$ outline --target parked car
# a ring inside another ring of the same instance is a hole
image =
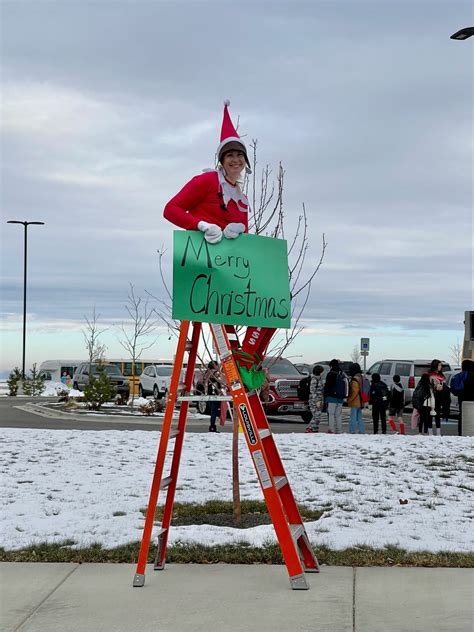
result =
[[[283,414],[288,415],[300,415],[305,422],[310,414],[307,402],[303,402],[298,398],[297,391],[298,385],[303,376],[293,363],[286,358],[269,356],[264,359],[263,366],[268,369],[269,385],[269,401],[265,403],[265,408],[267,415],[278,415]]]
[[[387,359],[375,363],[367,370],[367,377],[374,373],[379,373],[383,382],[384,380],[389,388],[392,382],[393,375],[398,374],[401,379],[401,384],[405,390],[405,405],[411,404],[413,392],[422,374],[430,370],[431,360],[409,360]],[[452,374],[452,366],[448,363],[442,362],[442,370],[448,382]]]
[[[166,396],[169,390],[173,369],[173,365],[148,365],[139,377],[139,397],[145,397],[148,395],[153,395],[155,399],[160,399]]]
[[[96,376],[98,373],[98,368],[99,366],[103,367],[112,384],[116,389],[118,394],[128,399],[130,392],[130,387],[128,378],[122,375],[118,367],[110,364],[102,364],[85,362],[81,362],[77,367],[74,373],[73,380],[73,387],[78,390],[83,391],[85,386],[89,383],[90,376],[89,371],[90,369],[92,375]]]

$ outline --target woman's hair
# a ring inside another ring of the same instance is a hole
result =
[[[377,383],[381,381],[381,377],[379,373],[376,373],[372,374],[372,381],[373,383]]]
[[[315,365],[312,370],[313,375],[317,376],[321,375],[324,371],[324,367],[320,365]]]
[[[216,369],[218,366],[216,362],[212,360],[208,363],[207,368],[210,369]]]
[[[422,385],[429,388],[431,386],[430,377],[429,373],[426,372],[422,374],[419,381]]]
[[[433,359],[430,366],[430,372],[438,372],[438,365],[441,364],[441,361],[437,359]],[[439,372],[441,373],[442,371],[440,370]]]
[[[361,373],[361,368],[359,363],[352,363],[350,367],[350,374],[352,377],[359,373]]]

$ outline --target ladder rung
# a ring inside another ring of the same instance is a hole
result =
[[[167,529],[161,526],[160,527],[157,532],[156,535],[157,538],[167,531]]]
[[[170,440],[171,439],[175,438],[180,435],[180,430],[178,429],[172,429],[169,435]]]
[[[168,487],[172,481],[171,475],[167,477],[162,479],[160,483],[160,489],[164,489]]]
[[[274,478],[274,482],[277,489],[280,489],[289,482],[286,476],[277,476],[275,477]]]
[[[301,524],[290,524],[290,529],[293,537],[295,541],[304,534],[305,530],[303,525]]]
[[[261,439],[265,438],[271,435],[272,434],[270,429],[269,428],[259,429],[259,434]]]

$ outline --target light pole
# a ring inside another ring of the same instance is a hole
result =
[[[23,341],[22,364],[22,378],[25,379],[25,361],[26,339],[26,300],[27,278],[27,229],[28,225],[44,225],[44,222],[34,222],[22,221],[10,220],[6,223],[15,224],[22,224],[24,227],[24,276],[23,299]]]

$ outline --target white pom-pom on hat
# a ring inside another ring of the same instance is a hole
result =
[[[227,98],[224,102],[224,106],[228,106],[226,107],[230,106],[230,100],[228,99]]]

